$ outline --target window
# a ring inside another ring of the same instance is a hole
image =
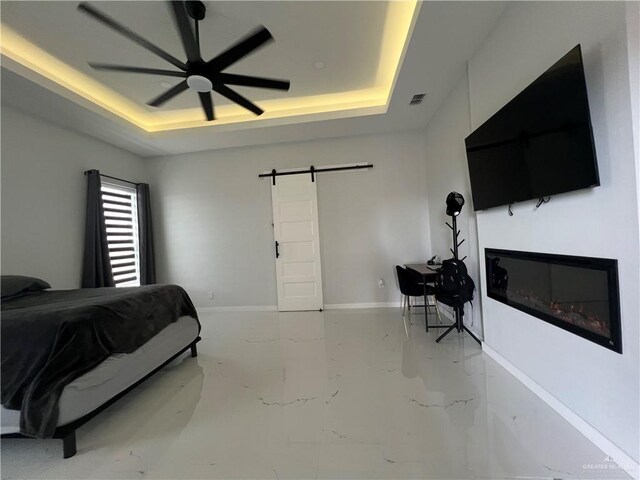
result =
[[[116,287],[140,286],[138,223],[137,212],[136,193],[135,189],[115,184],[102,183],[101,190],[107,230],[107,240],[111,264]]]

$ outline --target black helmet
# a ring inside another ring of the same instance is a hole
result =
[[[465,202],[463,197],[460,193],[456,192],[452,192],[447,195],[446,201],[446,214],[450,216],[457,216],[460,212]]]

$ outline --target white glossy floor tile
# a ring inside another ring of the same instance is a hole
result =
[[[203,332],[197,360],[185,355],[79,430],[77,456],[63,461],[60,440],[2,440],[2,478],[155,478],[164,479],[197,478],[368,478],[491,479],[514,478],[628,478],[622,469],[590,470],[583,465],[605,463],[605,455],[531,392],[488,357],[470,337],[451,334],[440,344],[435,344],[436,332],[424,333],[424,316],[413,316],[414,325],[403,322],[398,308],[300,313],[222,313],[202,315]]]

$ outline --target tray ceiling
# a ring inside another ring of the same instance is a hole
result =
[[[362,115],[366,108],[385,109],[418,8],[415,2],[347,1],[245,1],[205,2],[208,16],[199,24],[203,57],[211,58],[263,23],[273,34],[275,41],[229,68],[230,73],[288,79],[292,82],[290,92],[285,92],[237,87],[238,92],[246,96],[266,110],[264,116],[256,117],[218,95],[214,95],[219,121],[206,123],[194,92],[185,92],[159,109],[147,106],[146,102],[179,81],[173,78],[146,75],[95,71],[88,66],[89,61],[158,68],[171,67],[165,61],[77,11],[77,2],[46,1],[42,2],[2,2],[2,41],[3,65],[43,85],[92,108],[130,123],[148,132],[229,124],[340,112],[339,116]],[[165,1],[109,1],[90,3],[178,58],[186,58]]]

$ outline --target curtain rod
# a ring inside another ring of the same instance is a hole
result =
[[[357,165],[333,167],[320,168],[316,168],[312,165],[309,169],[303,170],[296,170],[292,171],[278,172],[274,169],[269,173],[265,173],[257,175],[261,178],[268,177],[272,177],[274,186],[275,184],[275,177],[280,176],[292,175],[299,174],[310,173],[311,175],[312,181],[315,181],[315,173],[349,170],[373,168],[373,164],[357,164]]]
[[[134,182],[120,178],[100,173],[100,176],[103,177],[112,179],[131,184],[136,186],[142,184],[138,182]],[[89,170],[84,172],[85,176],[86,175],[93,170]]]

